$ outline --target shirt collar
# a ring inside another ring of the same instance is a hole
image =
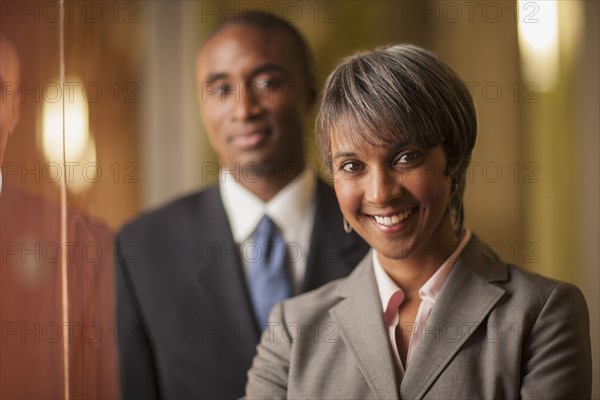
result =
[[[376,281],[378,287],[382,309],[384,312],[386,325],[390,326],[393,322],[393,316],[388,316],[388,307],[395,293],[399,291],[403,292],[385,271],[379,261],[377,256],[377,252],[374,248],[372,254],[372,259]]]
[[[284,238],[288,243],[296,240],[299,233],[298,227],[302,226],[305,217],[311,206],[316,187],[315,174],[310,169],[306,170],[282,189],[269,201],[265,203],[235,180],[234,176],[222,169],[220,173],[219,187],[225,210],[228,216],[233,235],[235,241],[240,243],[250,238],[258,223],[265,214],[270,217],[283,233]]]
[[[465,228],[461,231],[459,244],[453,252],[419,290],[419,296],[422,300],[429,299],[433,304],[441,292],[451,269],[454,264],[471,237],[471,231]],[[398,307],[401,303],[404,296],[400,296],[396,294],[399,291],[404,293],[385,271],[379,261],[377,255],[377,251],[373,248],[372,259],[375,276],[385,321],[388,326],[394,323],[391,317],[387,312],[391,302],[394,302],[394,309],[398,309],[395,303],[399,302]],[[399,297],[403,298],[400,301]],[[398,314],[394,313],[395,317]]]
[[[463,229],[460,236],[462,236],[458,245],[452,253],[441,266],[419,290],[419,295],[422,300],[429,299],[433,304],[443,288],[445,282],[452,267],[471,237],[471,232],[467,229]]]

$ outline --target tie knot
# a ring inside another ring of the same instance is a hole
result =
[[[256,232],[255,234],[257,238],[268,238],[273,235],[273,231],[275,230],[275,225],[268,215],[264,215],[257,225]]]
[[[269,263],[273,261],[273,259],[283,258],[285,254],[285,242],[275,223],[265,214],[259,222],[255,230],[253,242],[250,248],[250,262],[261,262],[268,261]]]

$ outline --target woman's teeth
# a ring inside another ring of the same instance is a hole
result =
[[[375,221],[379,224],[387,227],[391,227],[396,225],[408,218],[411,214],[413,209],[410,209],[399,213],[396,215],[383,217],[379,216],[374,216]]]

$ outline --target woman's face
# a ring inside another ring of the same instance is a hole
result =
[[[428,257],[447,254],[448,246],[451,251],[456,244],[448,207],[451,190],[451,178],[445,174],[447,159],[441,144],[427,149],[406,144],[373,146],[363,142],[353,143],[342,135],[330,134],[335,191],[343,214],[356,232],[378,251],[380,258],[398,260],[423,256]]]

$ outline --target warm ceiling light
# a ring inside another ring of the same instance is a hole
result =
[[[558,2],[553,0],[536,1],[526,0],[518,0],[518,33],[523,73],[524,78],[529,82],[534,82],[542,92],[548,92],[552,90],[557,79],[559,68],[558,12]]]
[[[70,168],[64,168],[67,187],[70,191],[80,192],[86,189],[93,181],[86,176],[86,166],[96,161],[96,153],[95,144],[90,135],[89,126],[89,106],[83,95],[82,89],[83,85],[77,80],[69,79],[61,95],[44,98],[42,113],[43,128],[42,135],[42,149],[45,159],[49,162],[62,164],[64,159],[68,164]],[[65,154],[63,159],[63,120],[65,125],[64,134]]]

